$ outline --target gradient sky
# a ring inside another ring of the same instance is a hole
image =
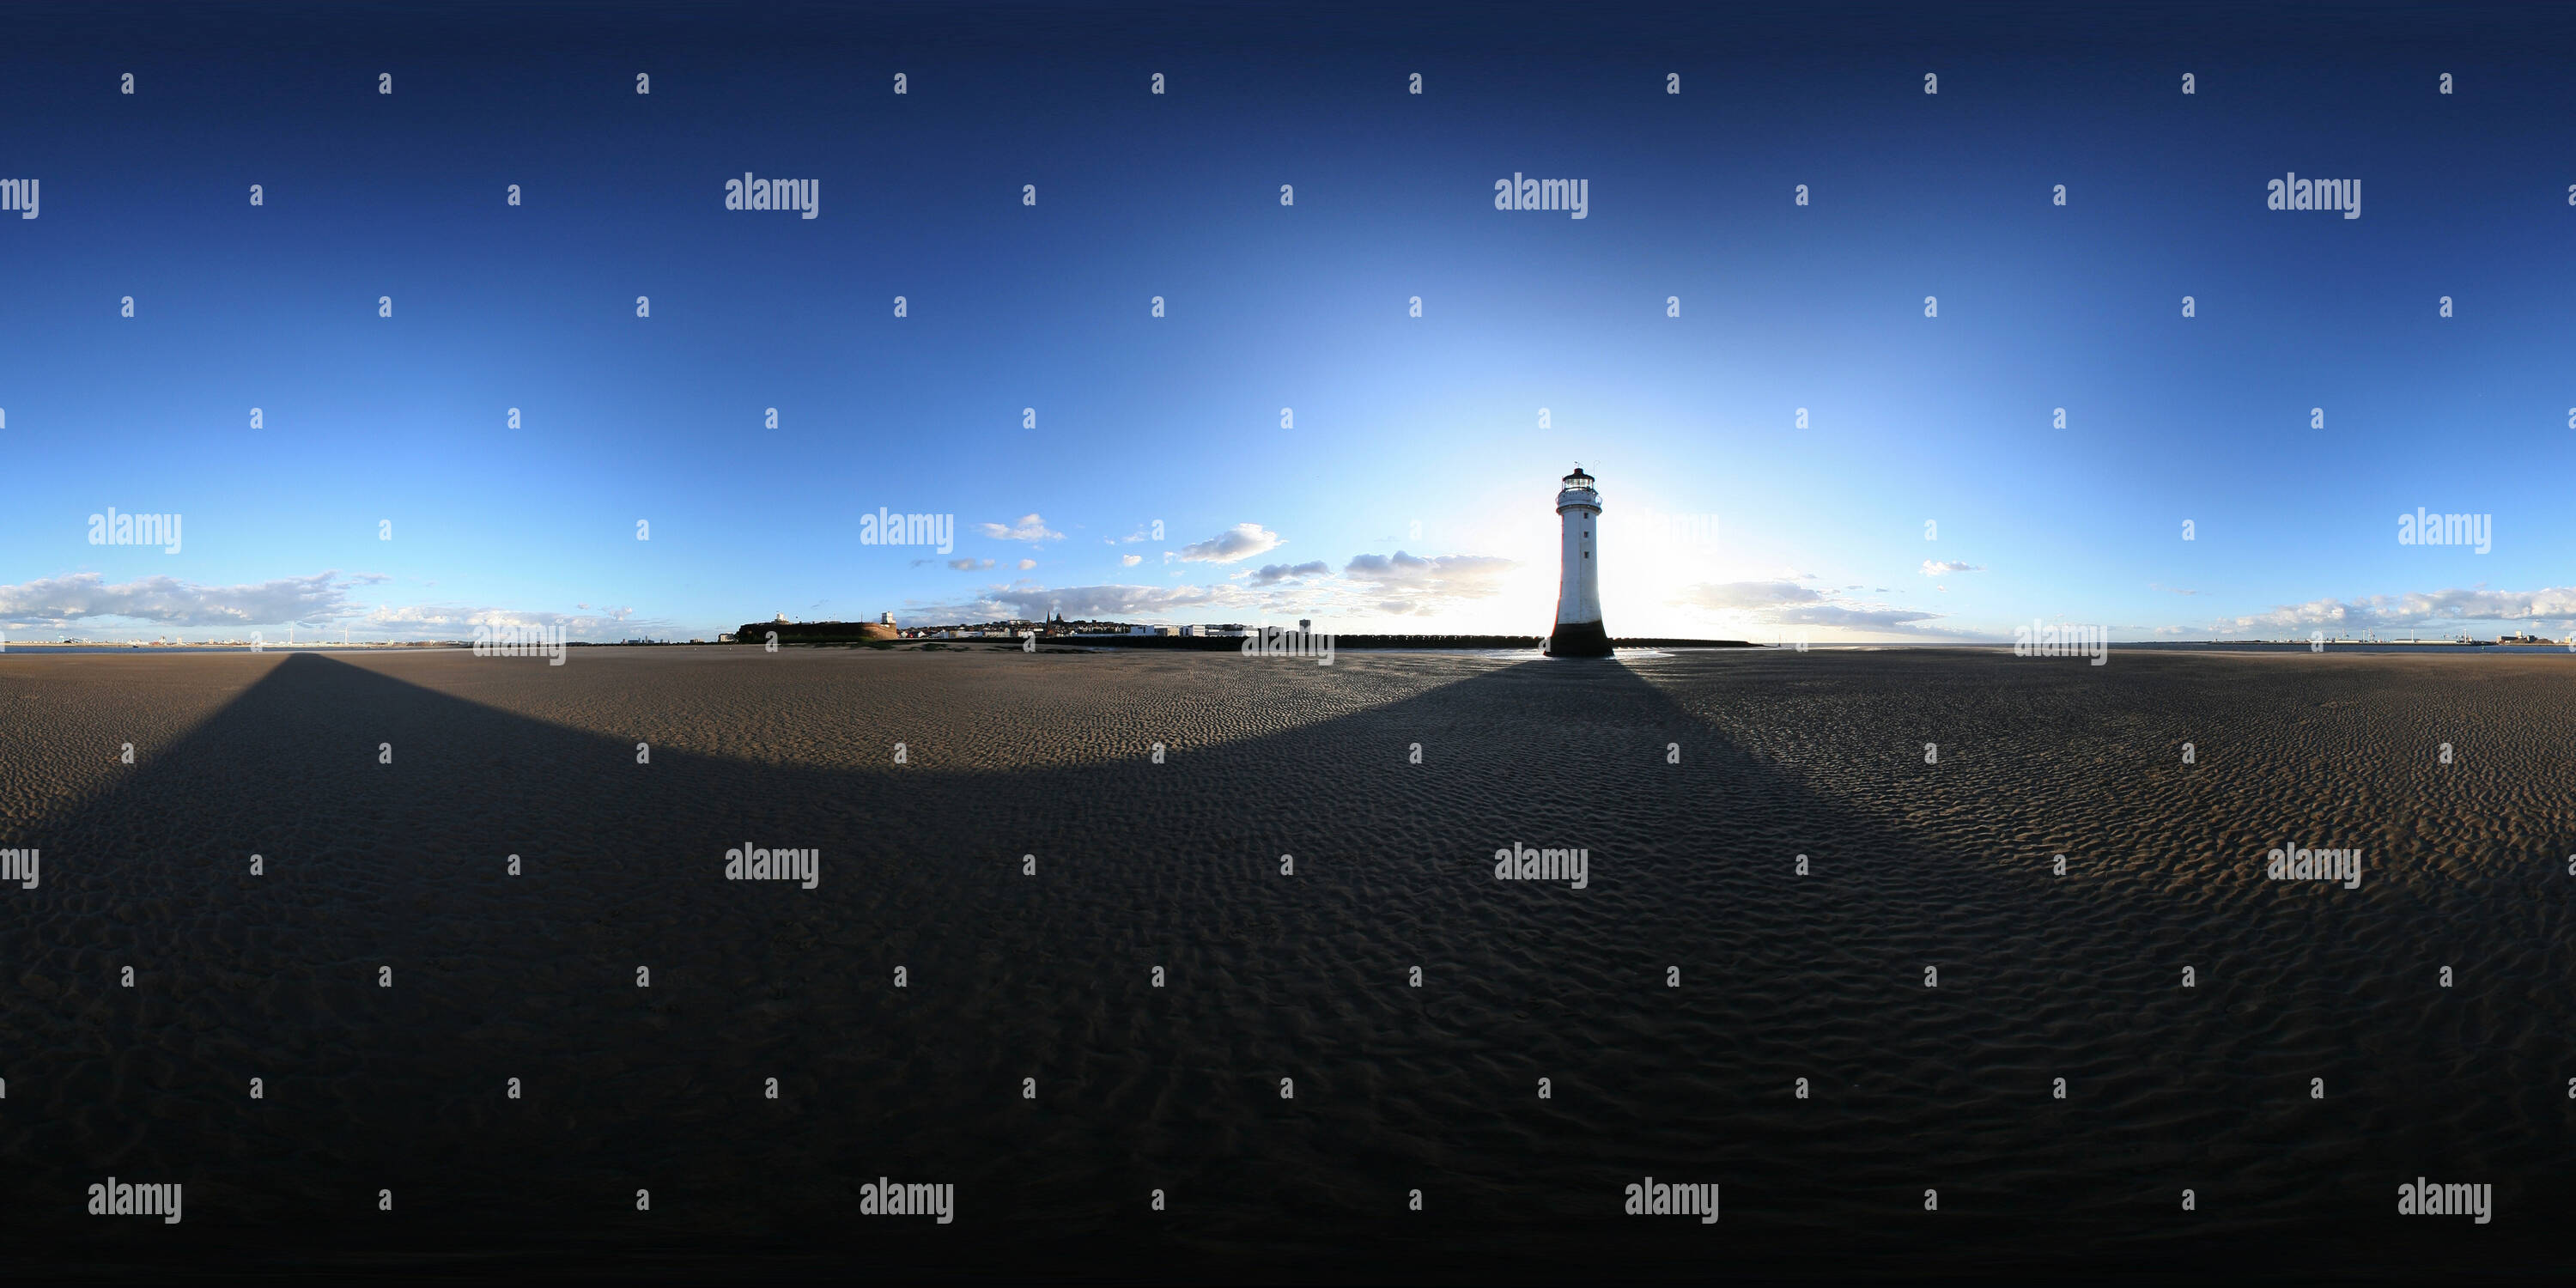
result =
[[[1604,609],[1612,634],[1832,640],[2001,638],[2034,619],[2106,625],[2117,639],[2575,629],[2576,328],[2575,11],[2547,6],[1101,6],[11,6],[0,10],[0,177],[41,180],[40,217],[0,216],[0,624],[13,639],[348,628],[355,638],[459,638],[481,623],[565,624],[576,638],[700,637],[768,616],[946,622],[1062,612],[1161,622],[1315,620],[1335,630],[1544,632],[1555,607],[1556,479],[1578,460],[1601,480]],[[1493,181],[1515,173],[1589,180],[1589,218],[1493,209]],[[2266,210],[2264,184],[2286,172],[2362,181],[2363,216]],[[745,173],[819,181],[820,217],[723,209],[723,181]],[[2491,551],[2400,545],[2396,515],[2419,508],[2492,515]],[[954,550],[862,545],[857,514],[878,509],[955,515]],[[180,513],[182,551],[89,544],[91,514]]]

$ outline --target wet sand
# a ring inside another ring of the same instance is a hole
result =
[[[2566,1271],[2576,1077],[2576,657],[2114,654],[2106,667],[1968,651],[1685,653],[1583,663],[1514,655],[1340,654],[1332,667],[1233,655],[578,649],[565,666],[452,654],[0,655],[0,846],[42,849],[40,888],[0,890],[0,1193],[12,1269],[488,1272],[505,1265],[627,1278],[725,1273],[1509,1280],[2167,1273],[2424,1276],[2451,1269]],[[185,1221],[84,1215],[85,1187],[106,1179],[185,1182]],[[1723,1220],[1622,1216],[1623,1187],[1644,1178],[1723,1184]],[[2495,1221],[2397,1216],[2396,1186],[2417,1177],[2494,1185]],[[2364,850],[2361,887],[2265,880],[2264,851],[2288,843]],[[859,1215],[859,1187],[879,1177],[956,1185],[957,1221]],[[819,885],[724,880],[727,848],[818,848]],[[1583,847],[1589,886],[1495,880],[1494,850]]]

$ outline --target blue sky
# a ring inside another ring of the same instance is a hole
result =
[[[2107,625],[2117,639],[2576,628],[2571,274],[2570,21],[2545,9],[2215,8],[1744,9],[851,7],[759,12],[665,4],[626,8],[7,9],[0,25],[0,177],[41,180],[40,217],[0,216],[0,624],[12,637],[230,635],[291,624],[366,638],[461,637],[479,623],[565,624],[579,638],[706,635],[773,614],[934,622],[1046,613],[1172,622],[1315,619],[1339,630],[1543,632],[1554,611],[1557,477],[1578,459],[1601,480],[1604,607],[1612,633],[1832,640],[2002,638],[2033,618]],[[2362,181],[2362,217],[2265,209],[2265,182],[2287,173]],[[1587,180],[1589,215],[1493,209],[1493,181],[1513,173]],[[723,209],[726,178],[815,179],[819,216]],[[182,515],[182,549],[90,544],[89,517],[108,510]],[[858,514],[953,514],[951,551],[861,544]],[[2491,515],[2489,551],[2398,543],[2398,513]]]

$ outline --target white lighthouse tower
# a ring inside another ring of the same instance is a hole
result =
[[[1559,601],[1554,629],[1543,650],[1550,656],[1603,657],[1612,655],[1611,643],[1604,627],[1599,596],[1596,527],[1601,505],[1595,481],[1578,466],[1564,478],[1555,506],[1562,519],[1562,569]]]

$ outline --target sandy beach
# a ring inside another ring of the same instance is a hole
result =
[[[11,1230],[0,1263],[27,1270],[198,1257],[247,1271],[360,1269],[401,1253],[469,1273],[488,1256],[627,1279],[740,1267],[1284,1279],[1393,1273],[1471,1281],[1904,1271],[1929,1253],[2003,1277],[2159,1269],[2413,1277],[2473,1254],[2489,1271],[2565,1269],[2576,1068],[2576,656],[2112,654],[2108,666],[1964,650],[1670,653],[1591,663],[1512,655],[1342,653],[1332,666],[1222,655],[712,648],[575,649],[566,665],[464,654],[0,655],[0,847],[41,851],[37,888],[0,887],[0,1147]],[[187,1184],[184,1223],[91,1220],[81,1195],[106,1176]],[[2496,1222],[2396,1220],[2395,1187],[2414,1178],[2492,1183]],[[1723,1184],[1723,1220],[1622,1215],[1623,1187],[1646,1179]],[[860,1216],[860,1187],[879,1178],[955,1185],[956,1221]],[[2268,849],[2360,849],[2359,884],[2266,878]],[[725,879],[729,848],[813,849],[816,881]],[[1495,879],[1495,853],[1580,848],[1585,882]]]

